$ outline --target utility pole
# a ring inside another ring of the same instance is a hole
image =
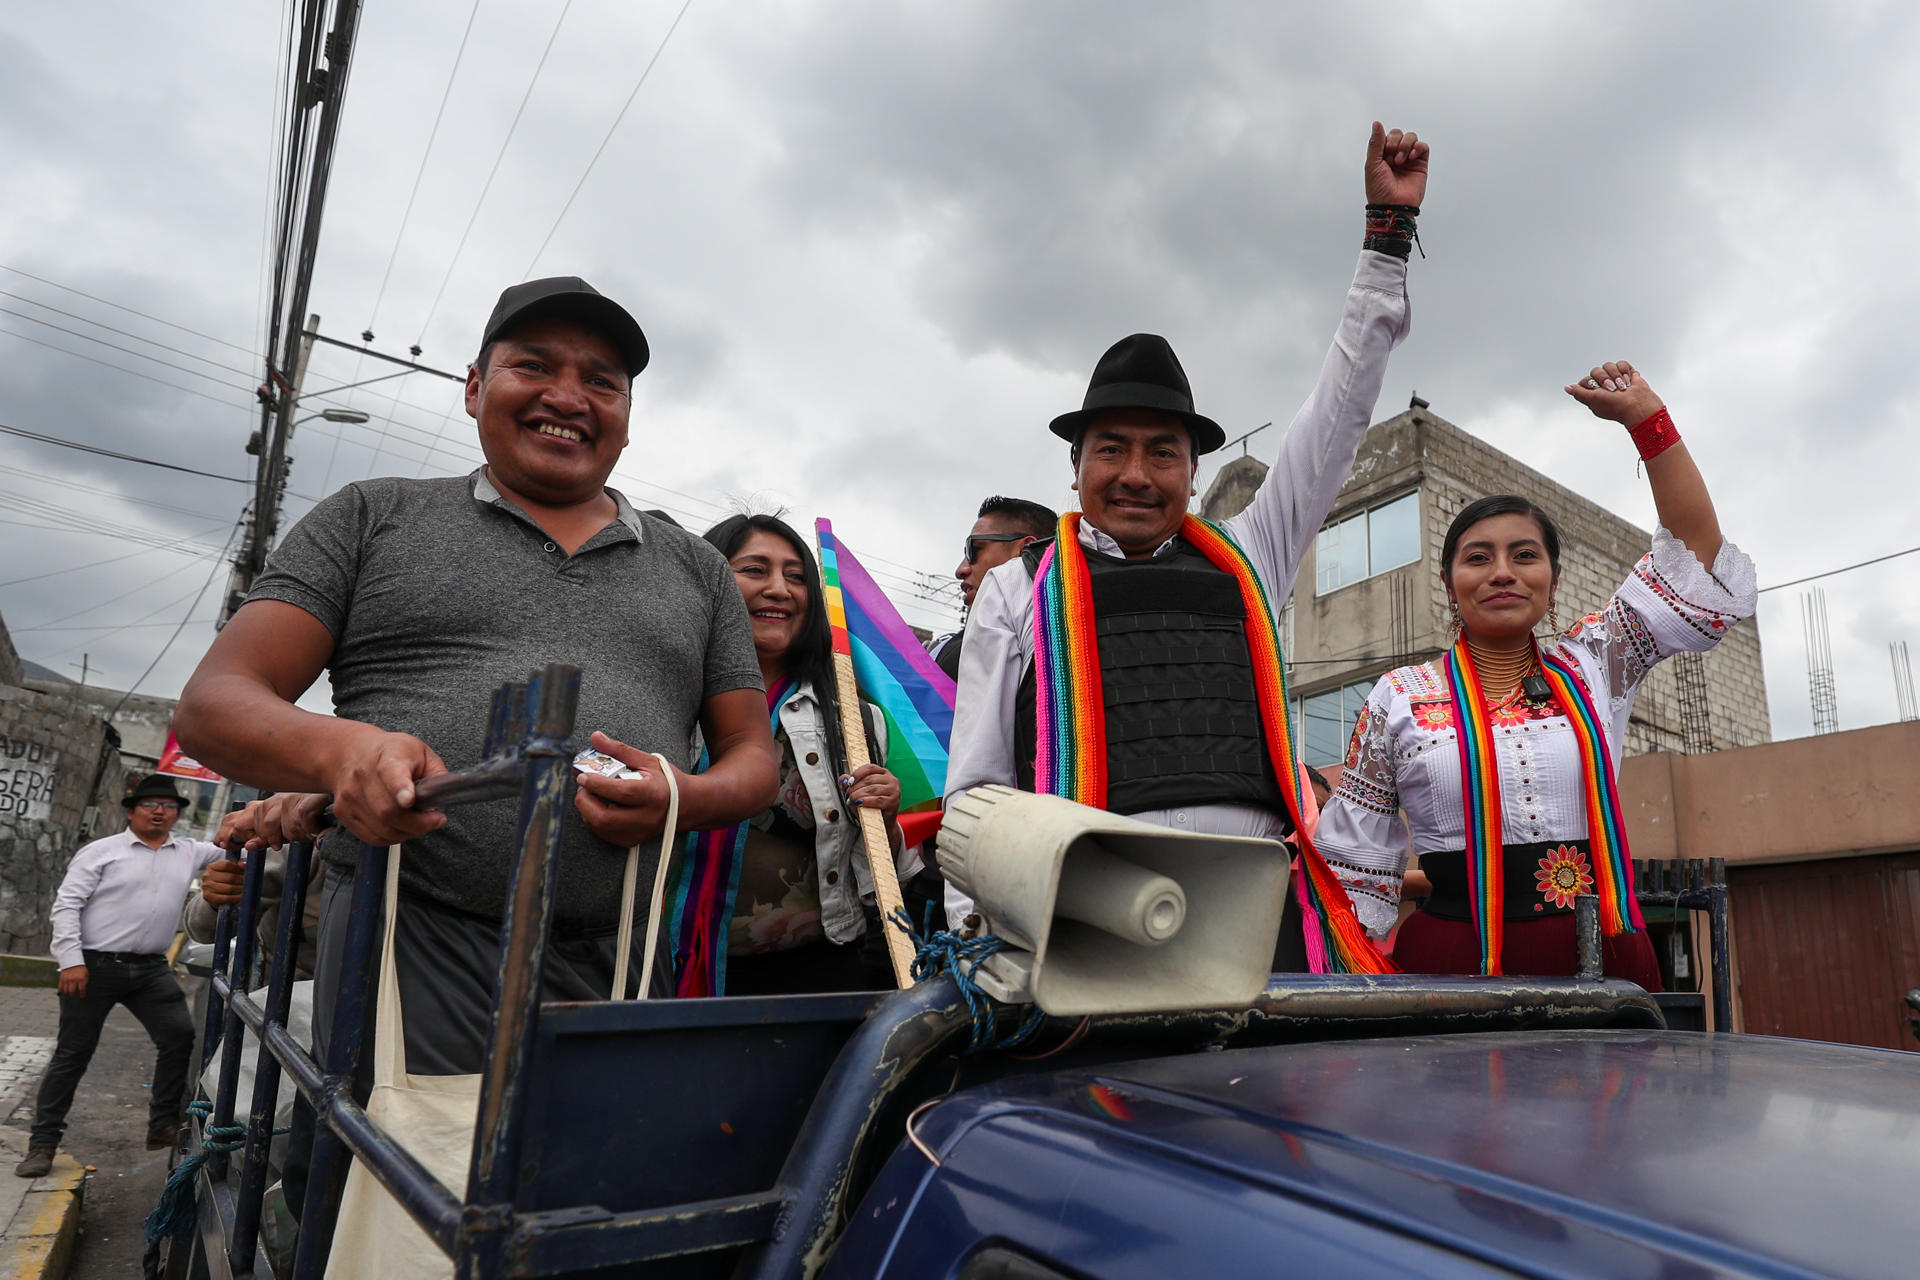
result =
[[[261,571],[276,534],[289,457],[287,451],[292,436],[294,407],[299,398],[321,317],[314,314],[301,334],[291,377],[262,417],[269,417],[266,427],[272,434],[261,443],[256,471],[255,493],[245,539],[236,559],[219,624],[223,625],[238,608]]]

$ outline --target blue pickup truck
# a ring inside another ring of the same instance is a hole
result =
[[[320,1063],[285,1028],[308,846],[290,847],[276,963],[263,999],[250,996],[259,875],[250,865],[241,906],[222,910],[204,1050],[219,1084],[197,1106],[193,1132],[154,1226],[164,1275],[321,1280],[351,1159],[392,1193],[463,1280],[553,1277],[1014,1280],[1256,1276],[1913,1277],[1920,1274],[1920,1054],[1674,1029],[1660,1002],[1631,983],[1594,978],[1272,975],[1255,947],[1252,985],[1229,1000],[1075,1008],[1064,943],[1078,937],[1086,957],[1112,954],[1072,915],[995,981],[1030,981],[1034,1004],[990,999],[955,965],[893,993],[543,1004],[539,1001],[577,673],[555,666],[497,706],[484,765],[432,781],[439,805],[521,796],[520,836],[469,1173],[463,1188],[446,1186],[366,1114],[350,1084],[364,1029],[387,849],[362,846],[329,1057]],[[318,1116],[297,1248],[277,1274],[258,1238],[282,1073]],[[1192,916],[1144,975],[1214,964],[1224,951],[1196,880]],[[250,1104],[238,1095],[243,1041],[263,1043]],[[1150,884],[1126,900],[1150,915],[1166,905]],[[1247,936],[1270,947],[1272,919]]]
[[[927,1110],[861,1201],[824,1272],[829,1277],[1136,1280],[1173,1276],[1486,1277],[1912,1277],[1920,1273],[1920,1055],[1771,1038],[1649,1030],[1573,1030],[1394,1037],[1229,1050],[1025,1076],[969,1090]]]

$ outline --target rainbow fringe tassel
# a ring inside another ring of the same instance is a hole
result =
[[[1502,803],[1497,759],[1483,688],[1463,636],[1445,658],[1445,669],[1455,708],[1461,770],[1469,892],[1482,952],[1482,974],[1501,974],[1504,914]],[[1631,861],[1618,802],[1617,786],[1600,723],[1588,693],[1565,660],[1536,646],[1536,658],[1554,697],[1572,725],[1585,776],[1583,789],[1603,934],[1610,936],[1645,929],[1633,888]]]
[[[666,908],[674,962],[676,998],[716,997],[725,994],[728,931],[735,912],[749,821],[724,828],[691,833],[683,840],[681,865],[674,872]],[[767,692],[770,723],[777,734],[781,709],[799,685],[789,678]],[[704,772],[710,761],[704,750],[695,772]]]
[[[1090,575],[1078,534],[1082,514],[1071,511],[1061,518],[1053,544],[1044,554],[1034,582],[1035,654],[1037,717],[1036,790],[1105,809],[1107,796],[1105,723]],[[1245,627],[1267,749],[1301,851],[1302,875],[1295,879],[1307,928],[1307,950],[1315,972],[1397,972],[1368,939],[1336,874],[1315,849],[1300,819],[1299,781],[1279,639],[1265,589],[1241,549],[1218,527],[1188,514],[1179,535],[1217,567],[1235,577],[1245,608]]]

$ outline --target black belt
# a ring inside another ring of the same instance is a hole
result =
[[[1508,921],[1532,920],[1573,911],[1571,892],[1596,893],[1589,843],[1583,840],[1551,841],[1503,846],[1502,855],[1504,898],[1503,918]],[[1422,909],[1443,919],[1471,921],[1473,917],[1465,851],[1421,852],[1418,862],[1434,887]]]
[[[162,961],[166,958],[163,953],[141,953],[106,951],[83,948],[83,956],[88,960],[97,959],[128,964],[150,961]]]

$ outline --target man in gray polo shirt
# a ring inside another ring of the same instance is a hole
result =
[[[518,807],[506,801],[438,813],[411,811],[414,780],[476,763],[493,688],[550,661],[583,668],[578,724],[595,745],[643,771],[638,780],[585,779],[564,828],[547,999],[606,998],[625,849],[659,839],[668,791],[652,750],[676,762],[683,829],[725,826],[766,808],[777,795],[777,768],[747,616],[726,561],[698,537],[639,511],[604,484],[628,439],[629,385],[648,359],[645,337],[627,312],[574,277],[517,285],[502,293],[467,381],[466,406],[478,424],[486,465],[465,478],[360,481],[325,499],[291,531],[182,694],[174,728],[198,759],[251,786],[329,795],[343,829],[326,836],[316,996],[317,1026],[328,1026],[357,842],[405,843],[396,945],[410,1072],[461,1075],[481,1070]],[[293,704],[324,668],[330,674],[337,718],[309,714]],[[714,761],[705,773],[689,775],[688,738],[698,722]],[[641,883],[650,883],[657,848],[646,848]]]

